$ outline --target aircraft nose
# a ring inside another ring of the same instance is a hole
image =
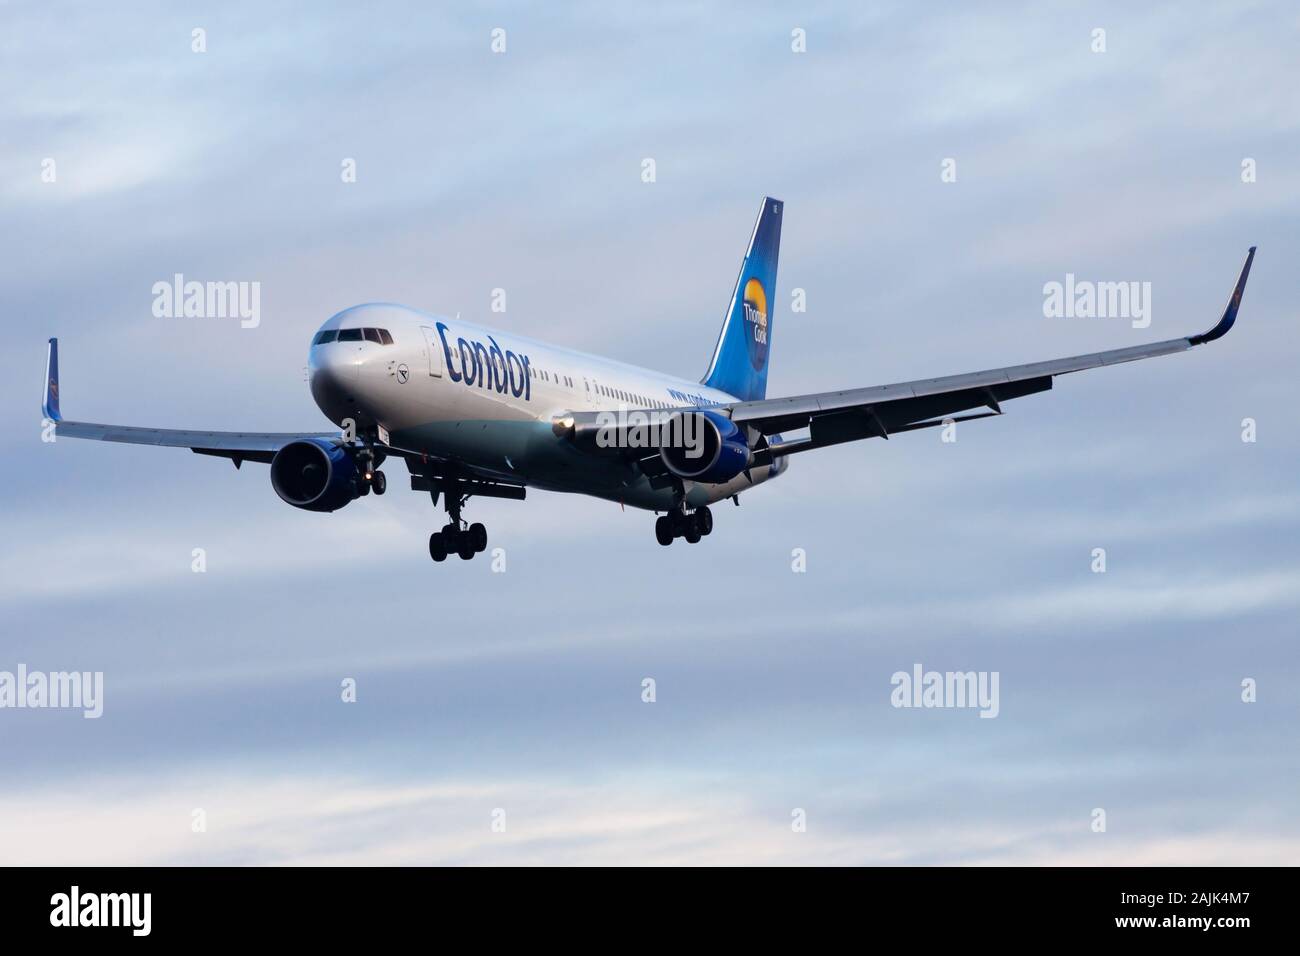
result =
[[[342,403],[350,404],[358,378],[358,365],[356,351],[344,343],[335,342],[313,347],[309,367],[311,392],[318,405],[324,410]]]

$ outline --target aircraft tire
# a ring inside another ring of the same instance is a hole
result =
[[[666,546],[671,545],[675,537],[673,525],[670,517],[666,515],[659,517],[655,523],[655,533],[656,539],[660,545]]]
[[[481,523],[475,523],[470,525],[468,532],[468,536],[475,553],[481,553],[486,550],[487,544],[487,533],[485,525]]]
[[[429,552],[432,559],[436,562],[440,562],[445,561],[448,555],[448,551],[445,538],[442,532],[434,532],[430,534],[429,543]]]

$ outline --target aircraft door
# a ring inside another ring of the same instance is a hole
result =
[[[442,346],[433,328],[427,327],[421,327],[425,338],[428,357],[429,375],[433,377],[443,377],[444,362]]]

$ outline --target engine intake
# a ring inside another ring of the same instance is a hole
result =
[[[675,414],[663,432],[659,451],[662,460],[670,472],[678,477],[704,483],[725,483],[749,467],[752,457],[746,438],[738,426],[725,416],[715,412],[701,411]]]
[[[357,466],[351,454],[337,445],[323,439],[304,439],[289,443],[278,450],[271,462],[270,473],[273,488],[283,501],[301,509],[329,513],[343,507],[357,496]]]

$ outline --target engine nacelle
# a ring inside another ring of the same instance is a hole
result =
[[[348,451],[329,441],[321,439],[304,439],[289,443],[277,451],[270,465],[271,480],[276,493],[288,504],[307,510],[329,512],[342,508],[357,496],[358,472],[354,458]]]
[[[725,415],[709,411],[675,414],[663,434],[672,438],[660,444],[660,456],[668,470],[677,477],[698,482],[715,484],[727,482],[749,467],[753,456],[742,430]]]

